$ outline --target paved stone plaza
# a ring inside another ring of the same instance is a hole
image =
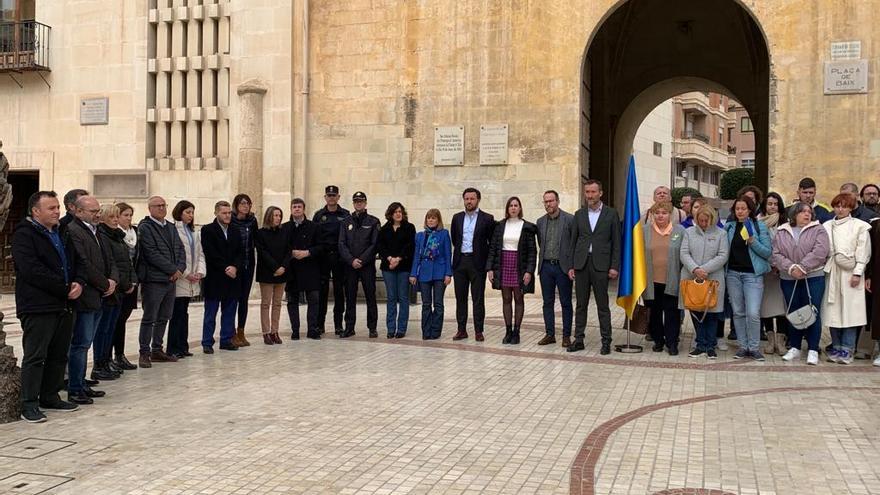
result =
[[[0,494],[280,494],[519,493],[578,494],[880,494],[880,370],[861,360],[852,366],[785,364],[775,355],[764,363],[732,361],[733,351],[721,352],[717,362],[650,352],[599,357],[596,318],[592,314],[587,352],[568,354],[559,346],[537,347],[543,328],[539,297],[528,298],[521,346],[503,346],[500,300],[491,295],[486,343],[454,343],[454,299],[447,298],[447,321],[441,341],[421,341],[417,306],[412,306],[411,327],[405,340],[384,339],[384,307],[380,304],[380,339],[368,339],[361,325],[355,338],[343,341],[331,336],[320,341],[303,340],[270,347],[258,340],[258,307],[252,306],[249,349],[205,355],[194,345],[195,356],[178,363],[156,363],[152,369],[127,372],[122,380],[100,384],[109,396],[73,413],[50,413],[47,424],[0,424]],[[20,359],[20,326],[8,315],[10,338]],[[200,331],[201,306],[193,306],[190,339],[194,343]],[[614,312],[615,343],[623,343],[622,312]],[[128,352],[136,354],[136,312],[129,327]],[[693,338],[689,325],[681,348]]]

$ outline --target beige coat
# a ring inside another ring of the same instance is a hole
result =
[[[831,240],[831,250],[829,258],[825,265],[826,287],[822,307],[822,321],[825,326],[833,328],[861,327],[867,323],[864,278],[865,267],[870,259],[871,249],[869,233],[871,226],[865,222],[851,217],[839,220],[831,220],[823,224]],[[855,268],[850,270],[843,269],[835,260],[836,252],[855,259]],[[861,275],[859,283],[855,289],[849,285],[852,275]]]
[[[188,236],[184,230],[185,227],[183,223],[178,221],[175,225],[186,255],[186,269],[183,273],[183,277],[179,278],[176,283],[176,297],[194,297],[201,294],[200,282],[193,283],[186,279],[186,276],[195,273],[201,274],[203,278],[206,273],[205,257],[202,251],[202,246],[200,240],[200,231],[197,229],[192,233],[194,250],[191,248]]]

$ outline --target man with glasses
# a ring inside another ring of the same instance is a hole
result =
[[[104,392],[93,390],[85,382],[88,350],[91,346],[99,323],[99,316],[103,298],[114,295],[119,274],[107,247],[103,246],[96,234],[100,207],[99,203],[94,197],[86,195],[78,198],[75,202],[75,217],[69,224],[68,230],[76,254],[77,278],[82,280],[82,293],[75,303],[76,315],[68,362],[68,400],[76,404],[93,404],[93,398],[104,396]]]
[[[317,324],[323,334],[328,306],[329,286],[332,277],[334,302],[333,313],[333,320],[336,335],[341,335],[343,331],[343,319],[345,308],[345,292],[346,288],[345,275],[347,266],[339,254],[339,235],[341,223],[351,216],[349,211],[339,206],[339,188],[333,184],[325,187],[325,198],[326,206],[315,212],[312,220],[316,225],[318,242],[322,248],[323,253],[318,260],[321,271],[321,285],[319,294]]]
[[[163,352],[163,342],[166,325],[172,315],[175,296],[176,281],[186,269],[186,257],[184,247],[173,223],[166,221],[167,202],[161,196],[154,196],[148,199],[148,214],[138,225],[138,245],[137,274],[140,281],[143,313],[139,334],[139,367],[144,368],[151,368],[153,362],[175,362],[179,359]]]

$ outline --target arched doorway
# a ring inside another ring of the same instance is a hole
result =
[[[606,198],[612,205],[622,202],[627,162],[635,133],[643,119],[657,104],[675,95],[693,91],[711,91],[732,96],[746,108],[754,125],[756,177],[759,186],[766,189],[769,176],[770,58],[765,36],[752,14],[737,0],[624,0],[608,13],[595,31],[587,47],[582,69],[580,170],[583,177],[597,178],[606,184]]]

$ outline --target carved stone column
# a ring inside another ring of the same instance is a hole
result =
[[[263,99],[268,89],[267,85],[259,79],[252,79],[239,84],[237,91],[240,100],[239,109],[239,118],[240,132],[238,170],[235,193],[243,192],[249,195],[253,201],[252,210],[258,219],[262,216],[263,166]]]
[[[10,422],[19,419],[20,413],[21,375],[12,347],[6,344],[6,334],[3,330],[3,314],[0,312],[0,423]],[[0,152],[0,230],[4,226],[9,212],[9,208],[12,198],[12,187],[7,181],[9,164],[2,152]],[[2,148],[2,142],[0,142],[0,148]]]

